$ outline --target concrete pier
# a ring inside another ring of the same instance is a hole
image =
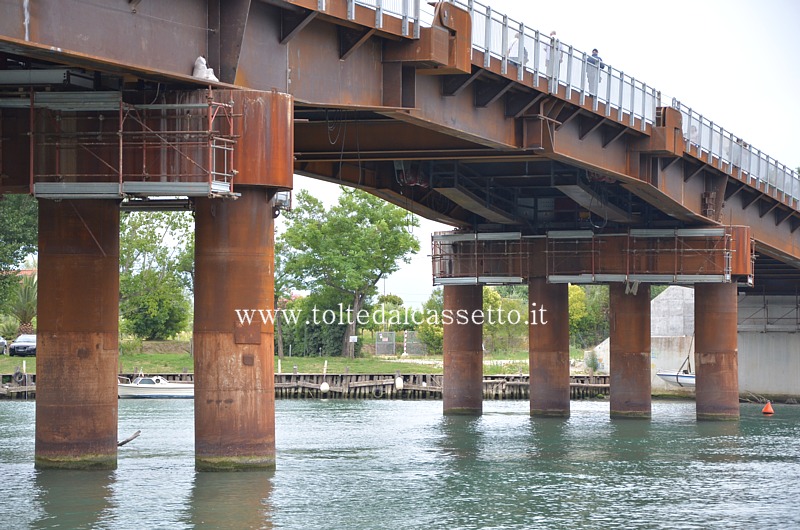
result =
[[[454,316],[452,322],[444,324],[443,351],[444,378],[443,385],[443,414],[455,414],[480,415],[482,411],[482,379],[483,375],[482,324],[476,324],[472,317],[475,312],[482,310],[482,285],[446,285],[444,289],[444,313]]]
[[[737,332],[737,284],[729,284],[696,284],[695,289],[696,379],[696,407],[698,420],[739,420],[739,402]]]
[[[274,406],[273,328],[259,321],[242,325],[236,319],[236,308],[272,307],[274,286],[273,281],[273,221],[269,195],[263,188],[240,189],[241,197],[235,201],[196,200],[196,271],[194,339],[195,399],[195,457],[197,470],[217,470],[271,468],[275,466]]]
[[[529,305],[528,310],[529,328],[530,398],[530,414],[536,416],[555,416],[568,417],[570,412],[569,341],[568,284],[550,284],[543,278],[534,278],[529,281]]]
[[[119,207],[115,200],[39,200],[38,301],[37,388],[35,462],[37,468],[100,469],[115,469],[117,465],[117,376],[119,301]]]
[[[638,285],[635,293],[626,291],[626,284],[614,283],[609,286],[611,318],[610,325],[610,365],[611,385],[610,414],[612,418],[651,418],[651,384],[650,355],[651,351],[650,298],[650,287],[647,283]]]

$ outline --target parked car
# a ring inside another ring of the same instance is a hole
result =
[[[36,356],[36,335],[20,335],[17,339],[13,341],[9,347],[9,356]]]
[[[0,355],[4,355],[7,353],[7,349],[8,345],[6,340],[1,336],[0,337]]]

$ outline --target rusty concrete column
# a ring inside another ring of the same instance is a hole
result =
[[[241,197],[234,201],[199,198],[196,205],[194,352],[195,386],[195,456],[197,470],[226,470],[272,468],[275,464],[273,324],[265,324],[257,314],[252,323],[240,323],[236,310],[273,309],[274,285],[274,250],[271,196],[266,188],[240,188]]]
[[[474,318],[476,313],[482,311],[482,285],[449,285],[444,287],[443,295],[444,299],[443,360],[443,414],[455,414],[478,415],[482,414],[483,386],[482,320]]]
[[[118,412],[117,383],[119,288],[119,207],[115,200],[39,200],[39,218],[37,348],[35,463],[37,468],[95,469],[115,469],[117,465],[117,424]]]
[[[256,309],[272,310],[274,306],[274,232],[272,198],[278,189],[291,189],[293,170],[293,98],[289,95],[276,92],[234,90],[215,92],[218,101],[233,101],[235,113],[241,115],[233,164],[237,171],[234,190],[242,195],[236,200],[198,199],[195,204],[196,215],[194,349],[195,387],[195,460],[197,470],[221,471],[275,468],[274,341],[273,322],[262,322],[260,315],[250,323],[240,321],[235,310]]]
[[[550,284],[543,278],[530,278],[529,283],[529,310],[528,314],[529,334],[530,396],[530,414],[537,416],[554,416],[567,417],[570,413],[569,341],[568,284]]]
[[[610,293],[610,414],[612,418],[651,418],[651,355],[650,288],[649,284],[640,284],[635,292],[626,293],[626,285],[621,283],[613,283],[609,285]]]
[[[739,420],[738,359],[737,334],[737,284],[709,284],[695,284],[695,341],[696,363],[696,412],[698,420]]]

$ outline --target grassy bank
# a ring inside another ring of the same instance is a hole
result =
[[[349,359],[339,357],[286,357],[280,362],[280,368],[283,373],[290,373],[296,369],[299,373],[321,373],[326,360],[328,373],[391,374],[396,372],[407,373],[425,373],[442,374],[442,356],[415,357],[410,359],[382,358],[377,357]],[[187,352],[177,353],[132,353],[119,356],[118,369],[120,373],[131,373],[135,371],[141,371],[152,374],[193,372],[193,358]],[[528,373],[528,366],[527,358],[495,359],[488,355],[485,359],[484,373],[488,375]],[[23,359],[28,373],[36,374],[36,357],[25,358],[0,356],[0,373],[9,374],[22,367]],[[275,370],[278,371],[278,358],[275,357]]]

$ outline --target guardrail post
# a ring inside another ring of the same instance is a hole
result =
[[[541,49],[540,34],[538,30],[534,34],[534,71],[535,73],[534,86],[538,86],[540,79],[540,59]]]
[[[403,0],[402,7],[402,32],[403,36],[409,36],[408,26],[409,28],[409,0]]]
[[[414,38],[419,40],[421,31],[420,24],[420,0],[415,0],[414,21]]]
[[[631,86],[630,107],[629,126],[633,128],[635,121],[635,102],[636,84],[636,80],[633,78],[631,78]]]
[[[490,66],[491,54],[491,29],[492,9],[489,5],[486,8],[485,35],[484,46],[484,68],[488,68]]]
[[[507,75],[508,60],[510,51],[508,37],[508,16],[503,14],[502,37],[502,51],[501,72],[503,75]],[[518,40],[518,47],[520,45]]]
[[[527,62],[527,53],[525,33],[525,27],[523,23],[519,23],[519,45],[518,49],[520,58],[519,60],[520,64],[517,71],[517,80],[521,82],[524,80],[524,74]]]
[[[568,49],[567,76],[566,82],[567,86],[566,97],[568,100],[571,99],[572,85],[572,73],[573,51],[573,47],[571,44]]]

